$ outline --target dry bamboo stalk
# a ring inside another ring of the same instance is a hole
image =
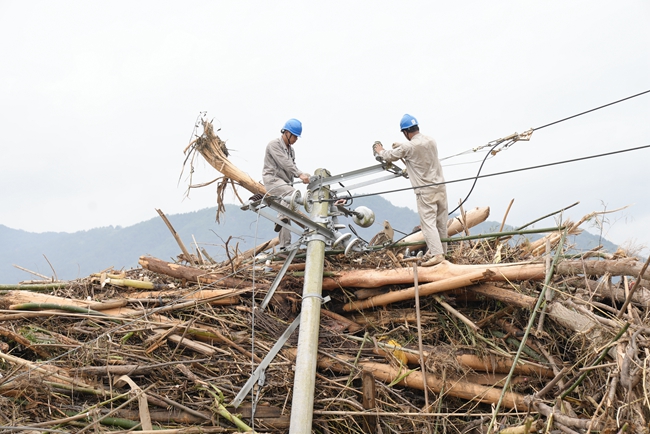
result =
[[[455,309],[450,305],[444,301],[440,296],[434,296],[434,299],[442,306],[452,315],[459,319],[459,320],[465,324],[470,328],[476,332],[480,330],[480,328],[465,316]]]
[[[514,197],[510,202],[504,215],[500,228],[498,232],[502,232],[505,225],[506,220],[512,205],[514,201]]]
[[[225,289],[212,289],[210,290],[202,290],[192,291],[182,290],[174,291],[170,290],[162,291],[155,291],[128,293],[123,296],[129,299],[155,299],[172,297],[185,300],[201,300],[215,298],[214,300],[209,302],[210,305],[228,305],[237,304],[241,302],[240,296],[233,294],[233,290]]]
[[[159,215],[163,220],[173,236],[180,248],[185,258],[188,262],[197,263],[192,256],[188,251],[182,241],[180,237],[171,224],[165,215],[160,209],[155,209]]]

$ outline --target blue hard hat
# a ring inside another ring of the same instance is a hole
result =
[[[294,135],[298,137],[300,137],[302,132],[302,124],[299,120],[292,118],[287,121],[284,126],[282,130],[283,131],[288,131]]]
[[[407,114],[405,114],[402,118],[400,122],[400,130],[403,130],[409,128],[413,126],[418,125],[418,121],[417,120],[414,116]]]

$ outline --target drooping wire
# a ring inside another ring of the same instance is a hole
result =
[[[492,153],[496,147],[502,143],[496,143],[488,152],[482,161],[480,165],[471,187],[464,199],[460,202],[458,206],[448,213],[448,215],[451,215],[459,209],[469,198],[480,176],[480,174],[485,163],[488,158]],[[514,139],[510,142],[503,146],[507,148],[510,144],[514,143]]]

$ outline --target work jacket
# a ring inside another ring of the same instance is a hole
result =
[[[263,182],[266,188],[280,184],[292,184],[294,179],[300,176],[303,172],[295,165],[295,154],[292,146],[284,143],[282,137],[270,141],[266,148],[263,170]]]
[[[438,156],[437,144],[433,139],[418,132],[409,142],[401,143],[394,143],[392,149],[386,149],[380,152],[380,156],[387,162],[393,162],[402,159],[406,167],[409,178],[413,187],[434,184],[442,184],[431,189],[445,189],[443,171]],[[414,193],[418,194],[423,189],[416,189]]]

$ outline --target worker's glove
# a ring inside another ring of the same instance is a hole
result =
[[[376,149],[378,145],[382,145],[380,141],[375,141],[372,147],[373,152],[373,156],[374,156],[376,160],[382,162],[383,160],[379,155],[379,154],[376,150]]]

